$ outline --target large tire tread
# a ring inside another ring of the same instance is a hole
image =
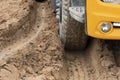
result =
[[[70,16],[69,12],[68,8],[69,9],[71,2],[70,0],[63,0],[63,4],[62,7],[63,5],[62,12],[62,29],[61,33],[62,37],[61,36],[62,41],[64,44],[65,49],[70,50],[81,50],[85,49],[87,41],[87,37],[85,33],[85,31],[84,24],[81,23],[75,20]]]

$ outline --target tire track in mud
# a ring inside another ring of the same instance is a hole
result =
[[[44,17],[46,16],[44,6],[43,8],[40,4],[40,6],[38,6],[37,15],[36,22],[34,26],[35,26],[34,28],[38,28],[36,29],[34,30],[36,31],[33,31],[27,35],[28,36],[22,39],[19,39],[17,42],[12,45],[9,46],[1,51],[0,52],[0,61],[6,61],[6,59],[7,59],[13,55],[19,50],[20,50],[24,47],[26,46],[39,35],[42,29],[43,29],[45,28],[41,26],[45,26],[45,18]],[[39,28],[36,27],[37,26],[35,25],[39,25]]]
[[[119,76],[120,70],[120,68],[116,66],[113,54],[105,47],[103,48],[106,48],[102,50],[101,46],[100,45],[101,41],[96,39],[94,39],[91,44],[86,51],[80,52],[65,52],[64,64],[66,68],[66,69],[68,76],[67,74],[66,80],[120,80],[120,74]]]
[[[18,43],[14,43],[16,44],[7,48],[2,51],[7,53],[5,54],[9,54],[7,52],[11,51],[10,55],[6,55],[5,56],[0,62],[0,79],[3,80],[9,79],[11,76],[16,76],[16,78],[14,79],[10,79],[11,80],[37,80],[35,79],[42,80],[59,80],[54,77],[54,74],[57,74],[59,71],[59,67],[63,66],[62,65],[61,59],[62,51],[61,47],[59,43],[60,43],[58,39],[58,35],[55,33],[58,33],[56,26],[57,23],[54,24],[54,22],[57,22],[55,18],[53,18],[52,10],[50,7],[50,1],[48,1],[44,3],[38,3],[37,18],[35,26],[40,29],[34,29],[37,30],[32,32],[35,32],[27,35],[30,36],[25,38],[25,39],[18,41]],[[8,73],[15,73],[14,75],[10,74]],[[16,46],[21,46],[19,47],[15,48]],[[11,69],[11,67],[14,67],[14,69]],[[13,48],[14,49],[10,49],[10,47]],[[37,33],[39,34],[36,34]],[[9,49],[11,50],[8,50]],[[9,51],[6,51],[7,50]]]
[[[69,52],[65,53],[65,61],[67,64],[68,65],[64,66],[68,68],[68,72],[66,73],[68,73],[67,80],[95,80],[94,67],[92,65],[89,53],[89,50],[85,51],[77,52]]]

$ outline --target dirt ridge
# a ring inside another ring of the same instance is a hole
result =
[[[120,69],[116,64],[112,52],[107,49],[107,45],[106,44],[102,45],[105,47],[101,47],[102,40],[95,39],[91,40],[91,41],[86,51],[70,52],[64,51],[59,37],[58,26],[58,21],[56,20],[54,12],[51,7],[51,0],[46,0],[48,1],[33,4],[29,3],[31,5],[35,5],[36,7],[37,8],[31,8],[36,10],[31,10],[30,14],[33,13],[33,15],[28,17],[30,18],[28,19],[34,18],[36,18],[27,23],[27,27],[23,27],[25,28],[29,27],[28,29],[23,31],[27,34],[23,35],[22,34],[23,30],[16,34],[22,36],[21,38],[17,37],[16,38],[14,43],[13,40],[9,41],[10,44],[6,47],[1,48],[0,53],[0,80],[120,80]],[[24,22],[27,22],[23,20],[23,24],[21,25],[25,26]],[[26,0],[20,0],[24,2]],[[1,47],[4,44],[0,44]],[[32,11],[36,11],[35,13]],[[27,18],[24,20],[28,20]],[[4,22],[3,20],[1,23]],[[20,26],[15,26],[18,27]]]

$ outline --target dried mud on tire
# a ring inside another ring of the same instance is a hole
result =
[[[33,10],[30,10],[31,8],[28,9],[29,13],[24,15],[28,16],[27,20],[24,17],[23,22],[19,22],[22,24],[22,28],[15,28],[16,32],[14,34],[10,35],[9,34],[10,40],[5,40],[8,44],[3,47],[1,47],[0,56],[0,80],[120,80],[120,69],[116,65],[112,52],[107,49],[105,44],[104,46],[104,50],[100,44],[103,42],[100,40],[95,39],[91,41],[91,43],[86,51],[73,52],[69,52],[63,51],[63,46],[62,46],[59,38],[58,29],[58,22],[55,18],[55,14],[52,12],[54,12],[51,8],[51,2],[50,0],[40,3],[42,2],[38,3],[35,2],[31,3],[33,1],[28,0],[28,2],[25,1],[27,0],[20,0],[27,3],[31,5]],[[24,18],[27,21],[25,22],[24,23]],[[7,39],[5,38],[3,34],[3,39]],[[35,20],[30,20],[31,18]],[[26,22],[28,21],[33,21],[31,22]],[[18,35],[14,37],[13,38],[14,35]],[[33,12],[34,10],[34,14],[32,14]],[[7,33],[5,34],[9,33],[5,30]],[[3,44],[0,45],[1,46],[3,46]],[[10,0],[8,0],[9,3]],[[21,8],[21,6],[18,7]],[[24,13],[24,11],[21,12]],[[27,25],[24,24],[29,24]]]

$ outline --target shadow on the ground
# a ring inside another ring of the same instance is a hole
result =
[[[104,50],[104,45],[107,45],[108,50],[112,51],[113,54],[117,65],[118,66],[120,67],[120,40],[101,40],[101,43],[103,44],[101,44]]]

